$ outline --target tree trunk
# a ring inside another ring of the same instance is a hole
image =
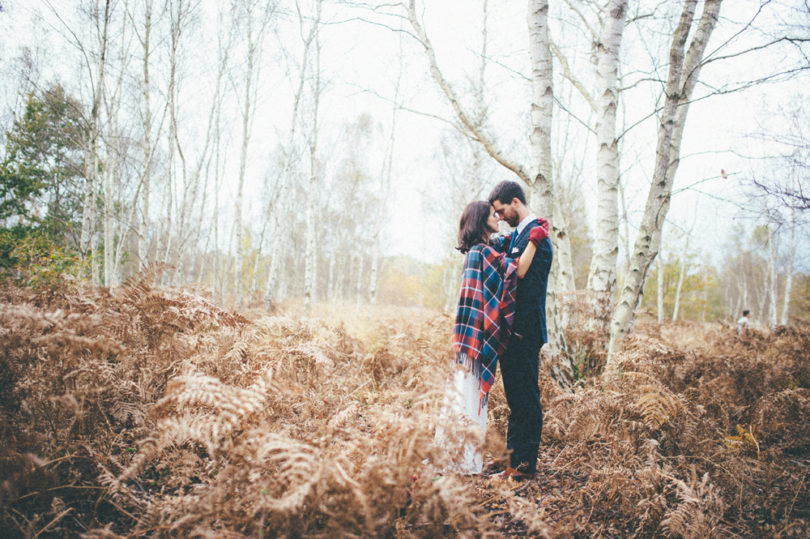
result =
[[[677,321],[679,309],[680,300],[682,288],[685,276],[686,266],[686,248],[680,258],[680,268],[678,281],[676,289],[675,296],[672,319],[673,323]],[[688,247],[688,241],[687,244]]]
[[[308,311],[316,300],[317,288],[317,266],[318,260],[316,248],[316,237],[317,233],[315,221],[315,217],[320,199],[318,189],[318,178],[320,171],[317,156],[317,149],[319,125],[319,108],[321,93],[321,70],[320,61],[321,47],[319,35],[315,33],[314,41],[315,45],[314,56],[312,91],[313,103],[313,116],[309,141],[310,173],[307,192],[306,234],[305,263],[305,285],[304,304]],[[321,0],[316,3],[317,16],[314,25],[320,24]]]
[[[768,291],[767,295],[768,299],[768,316],[769,326],[772,328],[777,325],[777,281],[776,258],[776,248],[775,243],[776,237],[769,224],[768,229]]]
[[[93,91],[93,102],[89,119],[87,149],[84,163],[85,167],[86,186],[84,195],[80,241],[80,250],[83,255],[89,254],[91,261],[91,280],[93,284],[98,284],[95,237],[96,221],[96,192],[98,181],[100,119],[102,99],[104,89],[106,61],[108,42],[108,30],[111,14],[111,0],[105,0],[102,21],[96,20],[96,29],[101,33],[98,37],[98,61],[96,65],[96,79]]]
[[[664,309],[664,265],[660,253],[656,260],[657,266],[657,323],[662,324],[665,316]]]
[[[595,293],[595,309],[610,308],[610,302],[616,281],[616,267],[619,241],[618,232],[618,194],[620,173],[618,143],[616,136],[616,114],[618,103],[618,78],[619,56],[627,8],[627,0],[610,0],[605,11],[607,16],[599,41],[595,46],[597,62],[596,73],[597,77],[596,96],[598,107],[598,119],[596,127],[597,143],[596,167],[597,171],[597,203],[596,226],[594,233],[594,248],[587,283],[587,288]],[[596,312],[596,320],[606,320],[609,314]]]
[[[235,267],[234,282],[236,307],[242,307],[242,274],[243,252],[243,236],[242,213],[244,184],[248,150],[250,138],[251,118],[251,85],[254,74],[255,47],[250,9],[245,20],[248,46],[247,65],[245,76],[244,96],[242,106],[242,141],[240,152],[239,172],[237,182],[237,193],[235,201],[235,220],[234,224],[236,245],[235,252]]]
[[[311,46],[319,26],[319,21],[313,21],[306,36],[303,40],[303,49],[297,88],[294,97],[287,143],[284,149],[284,160],[279,177],[280,185],[278,199],[283,201],[287,199],[287,184],[291,180],[287,177],[290,171],[296,143],[296,130],[300,104],[309,63],[309,55]],[[273,223],[271,237],[270,265],[266,290],[264,299],[266,307],[269,311],[275,296],[281,296],[277,292],[279,281],[279,273],[285,251],[285,237],[281,234],[282,216],[280,210],[272,212]],[[299,13],[299,29],[302,37],[304,20]],[[266,218],[270,216],[272,207],[269,203]]]
[[[791,211],[791,225],[790,240],[789,257],[787,267],[782,308],[779,323],[782,325],[787,325],[789,321],[789,311],[792,285],[793,273],[796,245],[795,231],[796,227],[796,211],[794,207]]]
[[[143,101],[142,123],[143,131],[144,163],[141,182],[142,188],[140,203],[141,210],[138,218],[137,233],[137,254],[139,264],[143,265],[147,262],[148,252],[149,201],[151,184],[152,165],[154,150],[152,139],[152,121],[150,75],[151,36],[152,28],[152,0],[147,0],[145,4],[144,23],[144,30],[143,35],[140,39],[143,52],[141,90]]]
[[[656,161],[644,214],[634,247],[630,266],[611,320],[608,365],[620,342],[626,334],[634,317],[634,312],[639,302],[648,270],[659,249],[662,227],[668,211],[674,178],[678,167],[680,146],[691,96],[698,79],[703,54],[710,35],[716,24],[722,0],[706,0],[701,18],[695,30],[688,52],[684,55],[684,49],[694,17],[697,0],[685,0],[680,20],[674,32],[669,57],[670,63],[665,92],[665,103],[661,113],[656,152]]]

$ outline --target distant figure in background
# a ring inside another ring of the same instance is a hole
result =
[[[750,325],[750,310],[744,310],[741,318],[737,322],[737,335],[745,335],[748,333]]]
[[[527,239],[530,243],[518,260],[499,252],[490,245],[490,236],[498,232],[498,217],[488,201],[476,201],[467,205],[461,216],[457,250],[466,253],[452,341],[455,367],[452,386],[445,400],[444,413],[451,413],[477,428],[481,439],[462,448],[462,462],[454,463],[453,470],[465,473],[480,473],[483,468],[483,442],[485,437],[488,394],[494,382],[498,359],[504,351],[512,329],[518,280],[526,274],[534,257],[536,246],[548,236],[548,225],[535,227],[535,231]],[[445,437],[441,428],[435,436],[441,445]]]

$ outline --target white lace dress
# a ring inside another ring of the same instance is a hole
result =
[[[466,474],[477,474],[482,472],[483,466],[483,453],[487,415],[487,406],[486,401],[479,407],[481,385],[479,376],[474,375],[471,371],[460,367],[454,370],[451,381],[445,395],[442,410],[442,422],[436,432],[436,440],[438,444],[453,453],[453,461],[448,470]],[[448,444],[455,444],[459,436],[450,435],[445,433],[442,424],[451,429],[453,425],[472,427],[473,435],[467,436],[460,451],[455,451]]]

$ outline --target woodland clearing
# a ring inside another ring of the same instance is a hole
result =
[[[588,375],[566,390],[540,375],[545,419],[538,479],[523,483],[436,473],[425,461],[441,468],[452,457],[433,444],[447,365],[452,317],[435,311],[350,305],[319,306],[310,317],[290,305],[270,314],[260,311],[228,312],[198,293],[154,286],[154,272],[146,272],[112,292],[69,282],[38,292],[7,286],[0,291],[0,432],[0,528],[4,537],[131,537],[135,536],[324,537],[540,536],[545,537],[807,537],[810,533],[810,430],[810,327],[789,327],[737,337],[730,325],[685,323],[661,325],[640,321],[618,356],[615,372]],[[507,408],[499,382],[491,394],[487,447],[490,457],[503,455]],[[599,359],[584,330],[569,336],[581,364],[598,371]]]

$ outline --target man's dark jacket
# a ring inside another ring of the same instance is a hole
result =
[[[518,283],[513,332],[526,337],[539,333],[542,337],[541,345],[547,342],[546,316],[545,305],[548,282],[548,278],[553,256],[550,239],[546,238],[539,245],[532,262],[526,274]],[[536,220],[532,220],[517,237],[513,237],[511,244],[508,248],[507,256],[517,259],[522,254],[529,242],[530,230],[539,224]]]

